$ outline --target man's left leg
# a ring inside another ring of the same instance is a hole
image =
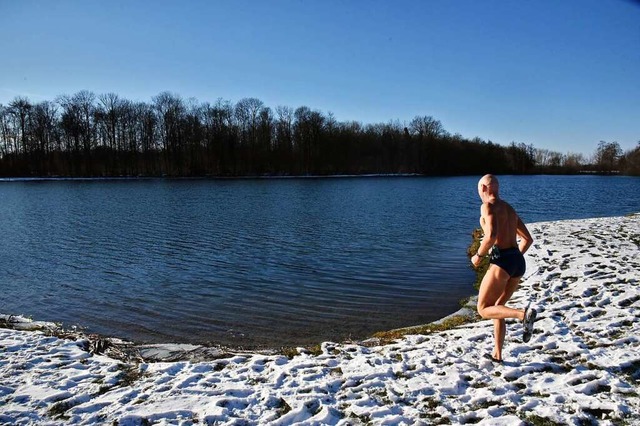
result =
[[[495,347],[492,356],[498,360],[502,360],[502,351],[506,334],[506,323],[504,319],[494,319],[494,325]],[[508,280],[503,293],[496,302],[496,305],[500,305],[505,306],[510,299],[520,283],[520,277],[512,278]]]

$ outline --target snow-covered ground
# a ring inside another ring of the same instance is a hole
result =
[[[480,321],[435,334],[409,336],[388,345],[322,343],[322,354],[302,353],[290,359],[284,355],[240,354],[204,362],[126,362],[86,352],[87,340],[76,341],[47,336],[43,332],[0,329],[0,424],[273,424],[458,424],[469,423],[513,425],[524,424],[640,424],[640,249],[640,215],[626,217],[538,223],[529,226],[536,241],[527,256],[529,270],[511,305],[520,307],[531,301],[539,310],[534,336],[527,345],[521,342],[522,326],[515,321],[509,323],[503,364],[495,364],[481,357],[492,348],[492,326],[490,321]]]

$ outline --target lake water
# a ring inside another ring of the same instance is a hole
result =
[[[368,337],[372,332],[433,321],[458,309],[460,299],[473,294],[473,274],[465,254],[472,230],[478,226],[479,202],[476,191],[477,177],[441,178],[407,177],[201,180],[118,180],[0,181],[0,313],[24,314],[40,319],[87,327],[88,331],[146,342],[186,342],[250,347],[312,344],[327,340]],[[640,211],[640,178],[579,176],[505,176],[501,178],[501,196],[514,205],[525,222],[619,215]]]

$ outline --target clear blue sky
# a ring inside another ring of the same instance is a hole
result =
[[[391,120],[410,121],[415,115],[429,115],[441,121],[447,131],[504,144],[514,141],[562,152],[592,154],[600,140],[618,141],[624,150],[634,148],[640,140],[640,3],[627,0],[481,0],[351,1],[347,0],[243,1],[63,1],[0,0],[0,103],[7,104],[19,94],[36,102],[83,90],[99,93],[113,92],[128,99],[147,101],[166,89],[187,98],[213,102],[220,98],[234,102],[244,97],[258,97],[268,106],[305,106],[334,114],[338,121],[387,122]]]

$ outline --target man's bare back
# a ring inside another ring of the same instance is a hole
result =
[[[501,249],[517,247],[517,236],[518,217],[514,209],[505,201],[498,199],[492,202],[483,203],[481,210],[481,225],[485,231],[485,235],[489,235],[483,224],[488,223],[493,219],[494,223],[493,227],[498,229],[495,232],[495,241],[494,245]]]
[[[513,207],[499,197],[499,185],[497,179],[491,175],[486,175],[479,182],[478,189],[479,195],[482,201],[480,223],[484,234],[484,238],[478,250],[478,257],[472,259],[473,264],[476,266],[480,263],[480,257],[487,255],[494,245],[501,250],[517,247],[522,254],[526,252],[532,243],[533,240],[526,227],[517,214]],[[521,238],[520,246],[518,246],[517,239],[519,235]]]

